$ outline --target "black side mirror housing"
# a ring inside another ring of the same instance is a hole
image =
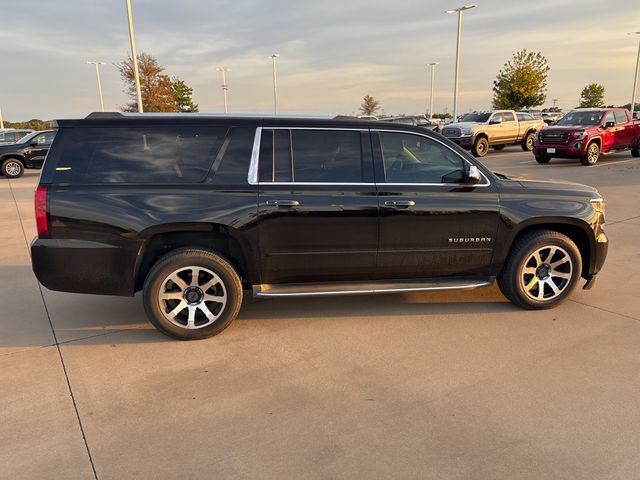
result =
[[[611,128],[615,126],[615,122],[613,121],[607,121],[604,126],[605,129]]]

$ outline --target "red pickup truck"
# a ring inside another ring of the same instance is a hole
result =
[[[537,162],[541,164],[549,163],[551,158],[579,158],[582,164],[587,166],[596,164],[601,154],[630,150],[633,157],[640,157],[640,122],[633,120],[629,111],[625,109],[613,108],[609,109],[601,108],[599,109],[577,109],[568,113],[555,125],[540,130],[536,137],[534,145],[534,154]]]

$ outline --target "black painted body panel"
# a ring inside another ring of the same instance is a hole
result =
[[[517,233],[533,225],[570,225],[582,230],[588,238],[592,254],[586,275],[598,273],[606,255],[606,238],[602,230],[603,219],[590,203],[599,196],[593,188],[572,184],[530,183],[497,177],[454,144],[436,134],[409,126],[351,120],[269,119],[269,126],[372,129],[379,128],[411,132],[436,138],[478,167],[489,180],[490,186],[458,185],[431,186],[389,185],[374,182],[355,185],[219,185],[212,181],[213,171],[202,183],[183,185],[132,185],[126,184],[68,185],[51,183],[51,168],[45,164],[40,183],[48,186],[49,236],[35,239],[32,245],[33,267],[38,279],[49,289],[86,293],[132,295],[142,286],[141,265],[149,244],[158,235],[173,232],[191,232],[205,239],[227,236],[240,251],[244,282],[250,285],[380,279],[441,277],[445,275],[491,277],[498,274]],[[130,124],[137,122],[164,124],[175,122],[198,125],[260,127],[264,120],[239,118],[177,117],[133,117],[58,122],[61,129]],[[390,199],[414,200],[417,205],[408,209],[389,208],[384,203]],[[266,204],[269,200],[298,199],[301,205],[283,208]],[[380,160],[374,148],[373,159],[375,171]]]

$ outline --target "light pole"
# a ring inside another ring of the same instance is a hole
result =
[[[102,90],[100,74],[99,65],[103,65],[107,64],[105,62],[93,61],[87,61],[87,64],[90,64],[95,65],[95,68],[97,80],[99,96],[100,99],[101,111],[104,112],[104,107],[103,94]]]
[[[275,53],[268,57],[272,60],[273,72],[273,88],[274,110],[274,114],[277,114],[277,81],[276,64],[276,60],[279,56],[279,54]]]
[[[631,113],[632,119],[634,114],[635,106],[636,92],[637,86],[638,74],[640,63],[640,41],[639,41],[635,72],[634,77],[633,90],[631,104]],[[629,33],[629,35],[640,35],[640,31],[636,32]]]
[[[458,91],[459,73],[460,53],[461,41],[462,19],[462,15],[464,11],[476,7],[475,3],[454,9],[448,10],[444,13],[457,13],[458,15],[457,41],[456,48],[455,73],[454,86],[453,113],[453,122],[457,121],[457,101]]]
[[[553,101],[553,108],[555,109],[557,105],[558,100],[559,99],[555,98],[551,101]]]
[[[223,67],[219,67],[215,69],[220,72],[221,72],[222,80],[222,86],[224,105],[224,112],[228,114],[228,105],[227,96],[228,86],[226,80],[226,72],[228,72],[231,70]]]
[[[3,122],[2,111],[0,107],[0,129],[4,129],[4,120]]]
[[[143,113],[143,108],[138,63],[134,29],[133,24],[132,12],[131,5],[131,0],[125,0],[127,9],[128,23],[132,57],[134,70],[134,77],[136,85],[137,97],[138,108],[138,112]]]
[[[430,92],[429,115],[429,119],[433,119],[433,102],[434,90],[435,70],[435,66],[439,65],[439,62],[434,62],[427,65],[431,67],[431,79]]]

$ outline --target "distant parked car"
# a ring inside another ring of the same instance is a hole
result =
[[[40,169],[56,134],[56,130],[48,130],[44,131],[38,131],[28,134],[15,143],[6,145],[0,145],[0,173],[8,178],[17,178],[23,175],[25,169]]]
[[[15,143],[28,134],[33,132],[33,130],[27,129],[4,129],[0,131],[0,145],[9,144]]]
[[[420,127],[439,133],[441,128],[440,122],[436,120],[429,119],[426,115],[412,115],[408,116],[401,116],[388,118],[384,118],[383,121],[392,123],[410,125]]]
[[[536,161],[541,164],[547,164],[553,158],[572,158],[579,159],[582,164],[586,166],[594,165],[601,155],[622,151],[630,151],[633,157],[640,157],[640,123],[632,118],[629,110],[617,108],[596,108],[592,109],[576,109],[568,113],[554,126],[547,127],[537,135],[534,148],[534,153]]]
[[[542,114],[542,118],[545,123],[551,125],[556,123],[565,115],[561,112],[543,112]]]

